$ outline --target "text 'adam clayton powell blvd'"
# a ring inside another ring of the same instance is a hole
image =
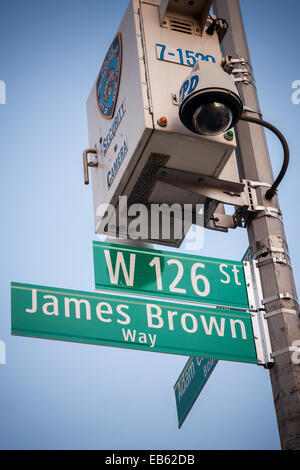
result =
[[[250,313],[243,311],[234,311],[192,306],[176,303],[150,301],[122,296],[114,296],[36,286],[12,283],[12,334],[38,337],[147,350],[176,354],[208,357],[257,363]]]

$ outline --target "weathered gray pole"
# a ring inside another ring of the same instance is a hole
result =
[[[281,444],[283,449],[300,449],[300,364],[296,364],[297,355],[293,351],[296,346],[294,341],[300,340],[300,323],[298,315],[299,308],[288,251],[283,225],[275,209],[279,209],[277,195],[270,202],[263,197],[267,188],[262,186],[258,191],[260,199],[259,205],[274,208],[275,211],[262,210],[249,224],[247,228],[251,253],[257,257],[261,277],[264,300],[270,333],[274,361],[274,365],[270,370],[270,374]],[[273,176],[263,127],[254,123],[240,122],[236,129],[238,145],[236,154],[240,177],[254,181],[269,183],[273,183]],[[222,49],[223,55],[230,55],[234,58],[243,58],[251,64],[240,7],[239,0],[214,0],[214,12],[217,17],[226,19],[229,24],[229,29],[222,43]],[[240,82],[238,87],[245,106],[259,112],[259,105],[256,89],[253,85]],[[252,113],[248,116],[259,116]],[[259,389],[256,397],[259,399]]]

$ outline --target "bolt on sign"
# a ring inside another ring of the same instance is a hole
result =
[[[132,247],[100,242],[93,242],[95,282],[96,289],[164,298],[182,301],[190,301],[205,304],[226,306],[245,309],[249,308],[246,286],[243,267],[243,263],[215,258],[209,258],[174,252]]]
[[[138,299],[126,296],[87,292],[16,283],[11,284],[12,334],[25,336],[137,349],[183,355],[201,356],[218,359],[250,363],[258,363],[257,358],[250,312],[224,310],[180,303]]]

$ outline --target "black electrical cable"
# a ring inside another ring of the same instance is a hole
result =
[[[283,147],[284,153],[284,158],[283,162],[282,167],[277,177],[271,187],[266,191],[265,198],[270,201],[276,193],[277,188],[281,182],[284,177],[288,167],[290,154],[289,149],[287,142],[285,138],[282,134],[276,127],[269,123],[261,119],[247,116],[243,114],[240,119],[244,121],[261,125],[267,128],[273,132],[280,140]]]
[[[209,13],[208,17],[212,20],[212,22],[208,27],[205,32],[210,35],[213,35],[215,30],[219,31],[224,30],[226,33],[230,25],[228,23],[225,19],[221,18],[216,18],[214,19]]]
[[[223,18],[217,18],[217,24],[220,28],[225,30],[226,32],[229,29],[229,25],[227,21]]]

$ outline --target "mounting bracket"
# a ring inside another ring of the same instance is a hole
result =
[[[273,361],[272,350],[267,320],[265,316],[265,310],[260,276],[257,264],[257,261],[244,261],[244,271],[248,297],[251,314],[252,325],[257,356],[259,364],[264,365],[264,367],[269,368],[273,365],[274,359]]]
[[[261,210],[261,206],[257,206],[256,189],[251,181],[244,180],[240,183],[221,179],[211,176],[174,169],[165,167],[161,167],[158,171],[157,176],[157,180],[170,185],[199,195],[205,198],[205,215],[204,224],[206,228],[223,231],[228,231],[229,228],[235,228],[242,225],[242,219],[245,213],[256,212],[256,206]],[[235,214],[231,215],[227,215],[222,207],[223,204],[231,205],[237,208]]]

